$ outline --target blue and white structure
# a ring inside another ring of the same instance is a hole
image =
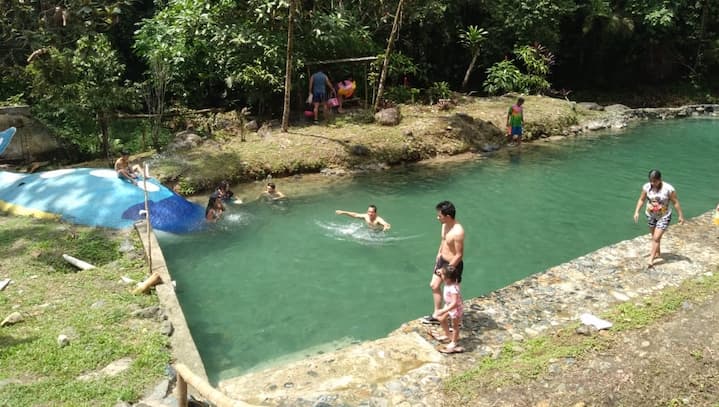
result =
[[[0,171],[0,210],[15,214],[58,219],[73,223],[119,229],[131,227],[136,220],[144,219],[145,200],[144,181],[140,180],[137,186],[120,178],[113,169],[76,168],[26,174],[4,171]],[[204,208],[187,200],[164,186],[154,179],[147,179],[148,203],[152,228],[173,233],[185,233],[200,229],[204,224]]]
[[[5,130],[1,131],[0,132],[0,155],[3,153],[10,144],[11,141],[16,132],[16,128],[15,127],[11,127]]]

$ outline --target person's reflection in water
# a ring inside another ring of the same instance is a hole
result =
[[[509,159],[509,163],[512,165],[519,165],[521,161],[521,151],[519,150],[513,150],[508,152]]]

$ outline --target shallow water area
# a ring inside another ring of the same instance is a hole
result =
[[[719,144],[719,120],[691,120],[647,123],[620,133],[605,133],[553,143],[537,142],[499,151],[490,158],[414,166],[358,176],[328,179],[316,190],[310,182],[293,179],[275,180],[279,189],[290,197],[287,202],[271,204],[247,199],[264,188],[261,182],[234,191],[248,204],[229,206],[224,220],[201,233],[181,236],[160,233],[159,238],[192,333],[213,382],[274,362],[340,347],[349,342],[382,337],[405,321],[423,316],[432,309],[428,285],[439,241],[439,226],[433,206],[447,198],[457,205],[457,218],[467,230],[463,297],[475,297],[611,243],[646,233],[645,221],[636,226],[632,220],[634,206],[649,169],[660,168],[666,181],[675,186],[687,218],[715,207],[719,182],[715,181],[715,152]],[[372,232],[358,220],[334,214],[336,208],[364,213],[368,204],[377,204],[379,214],[393,225],[389,232]]]

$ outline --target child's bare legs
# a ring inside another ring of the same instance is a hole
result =
[[[461,318],[457,317],[455,318],[451,318],[452,326],[452,331],[450,335],[448,331],[448,335],[450,338],[450,342],[448,346],[449,347],[454,347],[458,346]]]
[[[445,315],[440,316],[437,318],[440,322],[440,325],[443,331],[444,336],[447,338],[451,338],[451,334],[449,330],[449,318],[448,314],[443,314]]]

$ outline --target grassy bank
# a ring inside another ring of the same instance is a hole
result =
[[[276,127],[266,132],[248,133],[246,142],[241,141],[239,126],[229,114],[216,120],[225,124],[198,147],[176,153],[166,153],[151,161],[152,173],[162,181],[171,184],[177,183],[183,193],[190,194],[211,189],[223,178],[235,183],[253,181],[270,175],[274,177],[317,172],[324,168],[352,168],[376,165],[394,165],[406,162],[413,162],[437,156],[449,156],[481,150],[485,144],[502,145],[508,107],[515,102],[515,97],[477,98],[459,96],[457,106],[448,110],[438,110],[437,106],[401,105],[402,122],[396,126],[384,126],[368,122],[368,111],[358,110],[336,116],[318,125],[293,125],[286,134]],[[535,138],[545,135],[558,135],[569,126],[596,117],[602,113],[583,109],[565,100],[539,96],[526,96],[525,106],[526,137]]]
[[[155,295],[130,295],[131,286],[120,282],[120,276],[126,276],[138,281],[146,277],[146,268],[139,242],[133,231],[121,232],[75,226],[56,222],[0,215],[0,279],[10,278],[13,282],[0,293],[0,319],[16,311],[23,317],[22,322],[0,328],[0,406],[52,405],[83,406],[113,405],[120,401],[134,402],[160,379],[170,358],[167,338],[160,334],[157,320],[133,318],[132,311],[159,304]],[[114,376],[104,375],[92,376],[109,364],[123,358],[130,358],[129,368]],[[62,259],[62,254],[68,254],[96,265],[97,269],[78,271]],[[61,333],[69,338],[69,346],[60,346],[57,339]],[[81,375],[92,375],[86,381]]]
[[[533,338],[523,342],[508,342],[499,354],[494,357],[488,356],[478,361],[476,367],[455,376],[447,382],[445,389],[450,401],[447,405],[474,405],[473,400],[486,389],[493,389],[524,384],[537,379],[547,372],[550,364],[565,358],[571,358],[579,362],[593,353],[614,354],[625,359],[631,356],[622,354],[623,335],[629,332],[645,329],[679,311],[687,302],[700,303],[719,293],[719,273],[716,272],[693,280],[687,280],[677,287],[666,289],[659,293],[638,301],[619,304],[600,317],[614,322],[611,330],[588,336],[578,335],[575,331],[579,325],[575,324],[552,333]]]

